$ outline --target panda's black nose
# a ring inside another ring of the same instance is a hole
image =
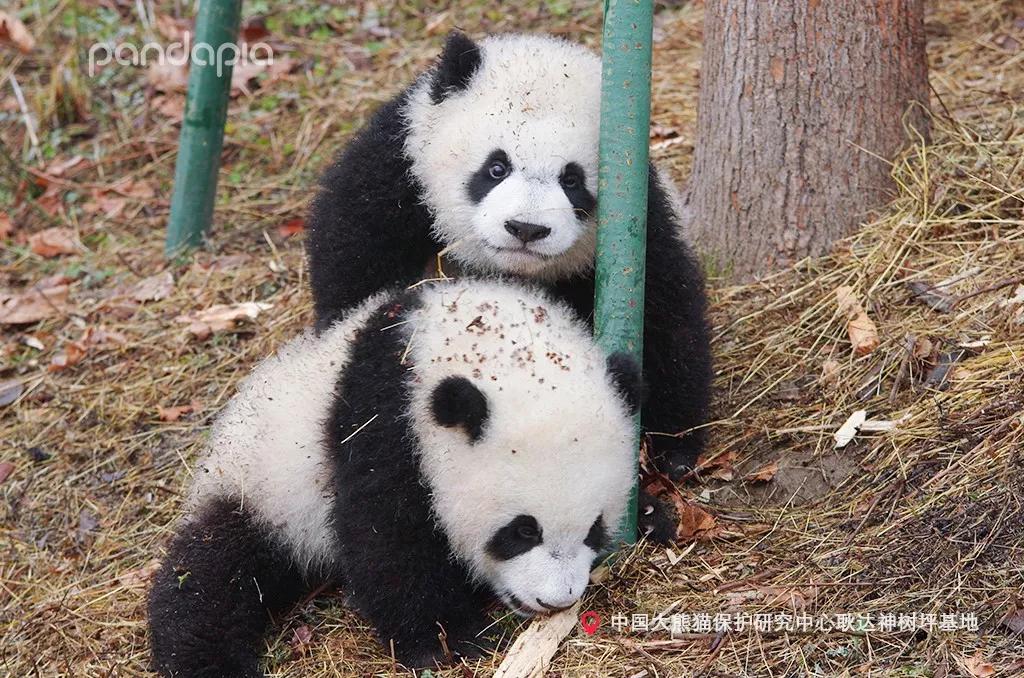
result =
[[[525,244],[545,238],[551,232],[550,228],[541,225],[513,220],[505,222],[505,230]]]

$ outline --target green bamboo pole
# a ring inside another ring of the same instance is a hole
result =
[[[598,343],[608,352],[625,351],[642,364],[650,103],[653,0],[605,0],[602,70],[598,220],[595,286],[595,332]],[[625,522],[621,527],[618,539],[627,543],[636,542],[637,485],[634,481]],[[639,451],[639,415],[635,448]]]
[[[238,54],[236,44],[240,21],[241,0],[202,0],[199,5],[192,53],[195,57],[191,64],[184,116],[179,142],[165,251],[168,256],[174,256],[184,250],[201,244],[210,226],[216,197],[216,190],[233,64]]]

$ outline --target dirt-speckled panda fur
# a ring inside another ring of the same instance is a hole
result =
[[[418,281],[442,248],[462,271],[473,275],[498,273],[525,277],[543,284],[589,319],[593,311],[594,207],[597,190],[600,60],[585,47],[543,36],[497,35],[476,43],[460,33],[452,33],[437,64],[377,112],[324,175],[309,218],[308,252],[314,301],[321,326],[380,290]],[[651,165],[649,186],[644,375],[650,394],[642,414],[643,429],[652,434],[653,458],[662,470],[676,478],[690,468],[702,447],[710,394],[711,358],[703,277],[695,258],[681,237],[672,184],[662,179]]]
[[[635,469],[631,430],[640,384],[639,367],[619,354],[606,358],[572,310],[532,287],[466,279],[373,298],[327,329],[296,338],[254,370],[216,422],[206,456],[195,466],[188,512],[154,581],[149,608],[154,665],[162,675],[195,677],[258,676],[257,651],[269,620],[318,584],[341,583],[358,611],[372,623],[385,647],[392,645],[399,661],[413,668],[443,659],[438,633],[443,626],[450,649],[471,656],[488,642],[478,635],[489,623],[484,609],[495,596],[519,613],[530,614],[569,606],[581,597],[593,558],[621,522]]]

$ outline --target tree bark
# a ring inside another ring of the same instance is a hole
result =
[[[836,239],[850,232],[889,195],[892,184],[888,162],[908,140],[908,126],[927,135],[928,80],[922,0],[707,0],[696,149],[692,174],[685,196],[683,219],[688,234],[719,272],[747,278],[826,251]]]

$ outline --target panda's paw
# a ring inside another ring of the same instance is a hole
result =
[[[638,536],[650,542],[663,545],[669,545],[674,543],[677,526],[677,519],[674,511],[667,503],[642,489],[639,494],[637,508],[638,512],[637,519]]]
[[[687,477],[694,468],[701,449],[703,445],[703,441],[693,434],[679,438],[672,436],[652,436],[652,458],[657,469],[674,481],[679,481]]]
[[[411,651],[402,652],[397,658],[403,665],[417,673],[423,670],[432,670],[458,663],[463,659],[471,661],[489,656],[494,653],[497,647],[495,643],[484,637],[471,637],[467,639],[458,639],[451,636],[447,639],[448,652],[439,646],[435,637],[431,645],[424,644]]]

